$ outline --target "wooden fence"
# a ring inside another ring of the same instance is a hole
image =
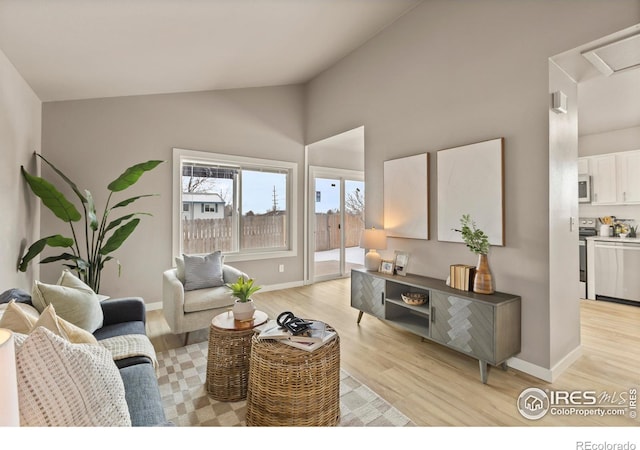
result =
[[[220,250],[224,252],[232,251],[232,217],[226,217],[217,219],[182,220],[183,252],[187,254],[200,254]],[[283,247],[287,247],[287,224],[286,215],[275,215],[271,216],[244,216],[242,220],[242,243],[243,249],[253,249]],[[316,251],[330,250],[340,247],[340,214],[316,214],[316,222],[315,226],[316,234]],[[345,247],[358,246],[363,223],[360,215],[354,215],[346,214],[345,219],[346,228],[345,241]]]
[[[329,214],[323,213],[321,214],[316,214],[315,234],[315,250],[318,251],[330,250],[340,248],[340,214]],[[363,228],[363,222],[360,215],[345,214],[345,247],[353,247],[359,245],[360,235]]]

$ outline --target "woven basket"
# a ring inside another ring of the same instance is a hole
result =
[[[255,331],[251,329],[236,331],[219,329],[212,325],[210,326],[206,378],[206,386],[209,396],[220,401],[238,401],[246,398],[249,369],[249,361],[251,349],[251,340]]]
[[[340,419],[340,341],[338,336],[319,348],[310,352],[292,347],[274,340],[260,340],[253,336],[252,343],[247,401],[246,426],[336,426]]]
[[[427,294],[421,293],[404,293],[400,295],[405,303],[410,305],[417,306],[424,304],[427,300]]]

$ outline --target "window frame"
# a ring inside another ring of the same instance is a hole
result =
[[[287,249],[261,249],[241,250],[240,245],[240,236],[238,236],[237,251],[229,252],[224,252],[225,260],[229,262],[255,260],[297,256],[297,232],[298,201],[297,197],[298,175],[298,163],[282,161],[248,157],[177,148],[173,148],[172,187],[172,223],[172,252],[174,257],[182,256],[182,223],[181,219],[182,209],[182,162],[190,162],[208,164],[225,164],[239,166],[240,170],[267,169],[285,171],[289,173],[287,189],[287,227],[289,232]],[[241,211],[241,192],[237,192],[235,209]],[[234,220],[234,226],[239,226],[240,220]]]

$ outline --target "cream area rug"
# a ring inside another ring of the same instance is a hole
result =
[[[207,364],[208,342],[201,342],[157,354],[159,386],[163,404],[167,418],[177,426],[245,426],[246,401],[232,402],[221,402],[211,399],[207,394],[205,385]],[[340,394],[341,426],[356,427],[415,426],[407,417],[345,371],[341,369]]]

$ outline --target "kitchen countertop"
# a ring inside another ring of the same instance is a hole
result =
[[[587,241],[599,241],[612,242],[623,243],[640,244],[640,238],[636,237],[637,238],[633,238],[625,237],[627,238],[614,237],[594,236],[585,237]]]

